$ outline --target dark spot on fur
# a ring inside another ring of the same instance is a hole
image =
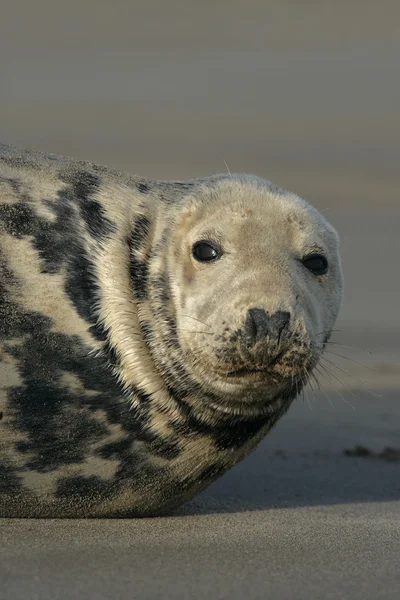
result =
[[[2,321],[4,321],[7,315],[2,311],[6,310],[8,304],[7,297],[7,287],[13,287],[16,283],[14,276],[10,268],[3,255],[0,246],[0,318],[0,340],[1,338],[1,333]]]
[[[152,343],[154,334],[150,323],[146,321],[141,321],[140,324],[143,335],[147,343],[151,344]]]
[[[259,433],[262,428],[266,425],[267,419],[263,416],[262,418],[251,420],[238,420],[228,424],[223,427],[218,427],[214,434],[213,434],[217,448],[224,450],[239,448],[245,443]]]
[[[197,412],[187,400],[169,388],[169,392],[174,399],[184,417],[184,421],[173,425],[181,433],[187,434],[189,430],[199,435],[210,436],[214,441],[217,448],[222,450],[233,449],[237,449],[257,434],[269,421],[271,427],[281,415],[277,416],[275,413],[271,415],[250,418],[240,417],[231,417],[227,420],[221,421],[216,419],[214,423],[205,422],[202,418],[201,412]]]
[[[152,290],[157,301],[163,308],[167,308],[168,303],[170,299],[170,292],[166,276],[163,274],[157,274],[151,278],[150,285],[151,283]]]
[[[57,199],[43,199],[49,210],[55,213],[56,220],[52,222],[38,216],[29,204],[30,199],[26,192],[21,191],[21,184],[15,179],[7,180],[22,201],[18,203],[0,206],[0,220],[6,232],[16,237],[32,236],[34,246],[38,251],[43,264],[42,272],[56,273],[74,250],[79,231],[76,219],[76,206],[79,210],[90,234],[95,237],[101,237],[110,234],[116,227],[104,216],[104,210],[99,202],[89,197],[98,190],[100,180],[97,176],[84,172],[79,172],[62,177],[62,181],[71,184],[59,191]]]
[[[0,494],[4,494],[11,495],[21,490],[21,481],[17,474],[15,470],[8,466],[0,463]]]
[[[84,202],[88,200],[90,196],[98,191],[100,186],[100,179],[98,176],[86,171],[79,171],[60,178],[65,181],[71,183],[73,187],[75,195],[79,200]]]
[[[92,326],[88,329],[96,339],[103,341],[107,339],[107,336],[102,325],[98,321],[94,314],[94,308],[100,297],[100,290],[93,273],[94,267],[84,249],[80,247],[76,247],[74,254],[71,255],[68,266],[68,274],[65,285],[65,289],[72,301],[79,315]]]
[[[211,481],[216,478],[225,471],[225,467],[221,466],[216,463],[212,463],[204,468],[197,477],[198,481],[202,482],[205,481]]]
[[[130,276],[132,287],[136,297],[138,301],[143,301],[147,299],[147,284],[148,268],[148,264],[144,261],[137,260],[134,256],[131,256],[129,268],[130,268]]]
[[[57,498],[68,499],[75,496],[81,501],[83,498],[95,501],[101,498],[104,499],[111,495],[112,485],[110,481],[106,481],[97,476],[92,475],[87,477],[81,476],[75,476],[61,479],[58,483],[55,495]]]
[[[3,418],[3,411],[0,411],[0,422]]]
[[[170,460],[178,457],[181,453],[180,444],[180,438],[176,434],[164,437],[161,436],[147,429],[142,436],[139,432],[138,439],[142,439],[148,443],[149,443],[149,450],[151,454]]]
[[[162,201],[168,204],[175,203],[183,199],[186,195],[192,191],[196,184],[189,182],[181,182],[177,181],[175,182],[170,182],[169,184],[161,186],[161,190],[159,192],[159,196]]]
[[[136,386],[131,386],[130,388],[130,392],[135,398],[139,400],[142,405],[149,405],[151,402],[151,395],[143,391],[143,390]]]
[[[80,247],[79,235],[82,235],[77,222],[76,209],[78,209],[90,234],[96,238],[104,237],[115,231],[115,226],[105,217],[104,210],[99,202],[90,197],[99,187],[99,178],[89,173],[81,172],[61,179],[69,185],[58,192],[58,199],[52,202],[46,202],[47,206],[56,214],[56,221],[52,223],[41,220],[35,234],[36,242],[36,247],[45,263],[45,271],[52,273],[57,272],[63,263],[75,254],[75,249]]]
[[[74,199],[77,203],[82,217],[90,234],[96,238],[101,238],[107,236],[115,230],[115,226],[111,222],[105,215],[105,211],[101,204],[92,197],[99,191],[101,184],[101,179],[96,175],[87,171],[79,171],[72,174],[68,173],[67,175],[62,176],[62,180],[71,184],[74,195]]]
[[[168,327],[170,334],[170,336],[169,341],[177,347],[180,348],[178,341],[177,334],[177,327],[175,319],[172,316],[168,315],[170,316],[165,316],[165,321]]]
[[[94,200],[88,200],[81,204],[80,208],[82,216],[86,224],[88,230],[93,237],[98,238],[104,237],[112,233],[115,229],[114,225],[105,216],[105,211],[99,202]]]
[[[85,414],[79,403],[79,398],[65,389],[49,384],[31,382],[19,388],[14,388],[9,397],[10,406],[17,409],[17,415],[16,424],[19,429],[29,432],[29,441],[17,442],[16,449],[23,454],[34,454],[33,458],[27,458],[26,467],[41,472],[53,470],[63,465],[82,462],[86,457],[91,443],[102,439],[107,433],[105,426],[99,423],[89,415]],[[60,436],[60,425],[64,425],[64,435]],[[45,413],[45,427],[42,426],[43,420],[43,413]],[[65,412],[67,405],[74,408]]]
[[[173,309],[173,305],[171,301],[171,296],[168,278],[165,273],[159,273],[151,278],[149,283],[150,287],[148,294],[150,302],[150,307],[153,315],[159,325],[157,333],[164,343],[166,348],[173,347],[180,351],[180,347],[176,321],[174,314],[171,314]]]
[[[52,274],[57,273],[73,252],[75,247],[73,228],[74,212],[72,208],[68,203],[64,203],[60,201],[59,203],[47,203],[49,208],[56,214],[56,220],[53,224],[42,220],[37,222],[37,228],[34,234],[35,241],[34,246],[38,250],[42,263],[41,272]]]
[[[144,183],[140,183],[136,185],[140,193],[145,194],[149,193],[150,189],[148,184]]]
[[[148,471],[153,472],[154,476],[158,475],[157,468],[153,468],[148,462],[146,456],[136,450],[135,445],[135,441],[142,441],[151,446],[152,442],[156,439],[153,433],[148,430],[148,425],[149,421],[146,407],[138,412],[137,410],[131,410],[126,406],[122,413],[124,417],[122,420],[120,414],[117,415],[117,421],[128,434],[120,439],[115,441],[106,443],[97,450],[96,454],[107,460],[120,461],[115,476],[115,480],[121,483],[127,480],[133,480],[145,477]],[[154,453],[161,451],[162,447],[154,447]]]
[[[58,271],[66,257],[71,250],[71,243],[69,229],[69,225],[72,215],[72,211],[67,203],[59,202],[47,202],[47,207],[56,214],[56,221],[53,223],[41,218],[34,212],[25,199],[24,201],[16,204],[0,206],[0,219],[7,233],[19,238],[26,236],[33,236],[33,245],[38,252],[43,263],[43,272],[53,273]]]
[[[98,449],[96,453],[101,457],[105,459],[111,460],[120,459],[123,454],[127,452],[131,451],[132,447],[133,439],[128,437],[121,440],[111,442],[106,444]]]
[[[130,263],[129,267],[131,280],[133,289],[136,296],[139,301],[144,301],[147,297],[147,288],[148,264],[145,260],[138,257],[137,252],[141,249],[147,238],[150,227],[150,220],[144,215],[139,215],[136,219],[133,226],[132,233],[127,242],[130,249]]]
[[[102,325],[103,324],[99,324],[99,331],[101,331],[104,336],[107,340],[103,347],[102,351],[107,360],[107,363],[112,367],[118,369],[121,363],[120,356],[116,349],[107,338],[107,333]]]
[[[40,330],[42,327],[46,327],[48,321],[47,317],[38,313],[29,316],[12,301],[8,296],[8,289],[17,285],[17,283],[12,272],[4,259],[0,254],[0,340],[7,340],[24,336],[31,333],[36,329]]]
[[[25,202],[20,202],[20,203],[0,205],[0,222],[7,233],[21,239],[22,236],[33,235],[36,233],[39,221],[34,212]]]
[[[144,215],[140,215],[136,217],[134,222],[131,235],[128,241],[128,244],[132,252],[141,249],[149,233],[151,224],[149,218]]]
[[[30,201],[30,197],[20,180],[16,178],[12,178],[0,177],[0,181],[7,184],[12,190],[15,194],[22,202],[27,203]]]

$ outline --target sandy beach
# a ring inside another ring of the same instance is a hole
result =
[[[399,272],[400,241],[399,152],[400,128],[399,28],[400,8],[395,1],[323,3],[268,2],[194,3],[136,1],[131,4],[73,0],[63,7],[47,2],[6,2],[0,26],[0,141],[86,159],[157,179],[180,179],[225,171],[255,173],[300,194],[318,208],[340,232],[345,283],[345,301],[325,363],[324,376],[305,393],[254,453],[190,503],[167,518],[136,520],[0,520],[0,599],[179,598],[315,599],[394,600],[400,597],[400,283]]]

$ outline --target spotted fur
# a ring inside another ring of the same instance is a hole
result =
[[[318,213],[298,197],[254,176],[225,175],[184,182],[147,181],[88,163],[0,146],[0,517],[42,517],[143,516],[163,513],[188,500],[249,453],[286,411],[317,362],[339,310],[342,285],[337,235]],[[247,345],[243,331],[247,309],[254,305],[270,310],[291,310],[292,325],[282,342],[280,358],[272,368],[268,360],[275,342],[268,338],[254,349]],[[294,247],[299,254],[315,246],[329,254],[331,273],[318,281],[294,262]],[[198,264],[190,254],[191,243],[208,235],[227,245],[224,258],[216,265]],[[231,370],[256,368],[255,376],[229,376]]]

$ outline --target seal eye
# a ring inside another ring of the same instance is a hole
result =
[[[222,254],[221,250],[215,243],[208,241],[204,240],[200,240],[192,246],[192,252],[193,256],[197,261],[202,262],[211,262],[216,260],[220,258]]]
[[[320,254],[310,254],[302,259],[302,264],[315,275],[323,275],[327,273],[328,269],[328,263],[327,258]]]

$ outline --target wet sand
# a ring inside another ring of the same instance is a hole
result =
[[[400,596],[400,463],[394,451],[400,447],[400,283],[398,261],[400,254],[399,142],[400,138],[399,9],[391,0],[327,4],[249,1],[244,11],[242,3],[133,3],[84,3],[83,7],[73,0],[63,7],[46,2],[9,4],[0,26],[0,131],[1,141],[96,161],[153,178],[183,178],[225,171],[225,160],[231,171],[253,172],[299,193],[319,208],[340,232],[346,285],[345,301],[333,340],[337,343],[326,356],[325,371],[319,378],[321,390],[309,388],[256,452],[173,516],[155,520],[38,521],[0,520],[0,599],[28,598],[236,598],[396,599]]]

